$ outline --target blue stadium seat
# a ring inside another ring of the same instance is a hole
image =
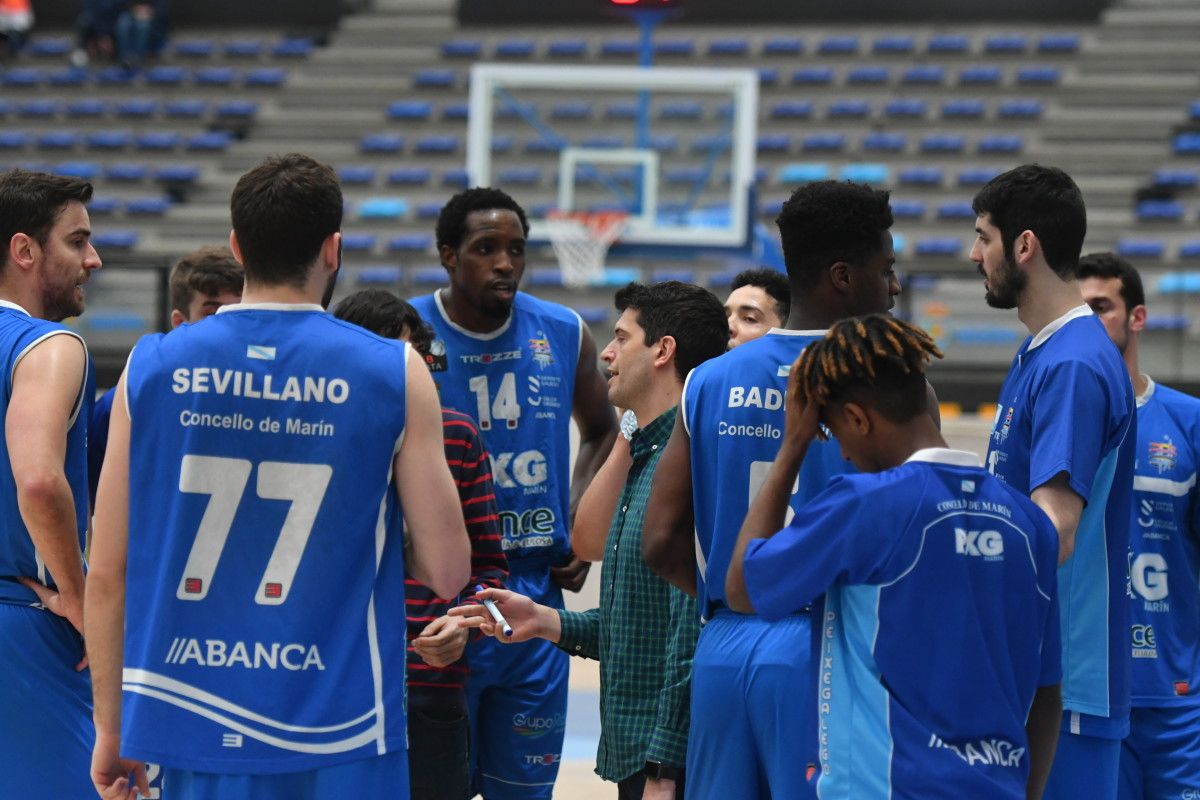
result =
[[[702,104],[696,101],[672,101],[663,103],[659,110],[659,118],[664,119],[687,120],[696,120],[701,118],[703,111]]]
[[[984,52],[991,54],[1020,54],[1025,52],[1028,46],[1028,42],[1024,36],[1012,34],[1003,34],[986,37],[984,44]]]
[[[767,67],[760,67],[757,71],[760,85],[765,86],[773,86],[779,83],[780,73],[778,69]]]
[[[900,83],[906,85],[941,85],[945,79],[945,67],[934,65],[917,65],[905,69],[901,76]]]
[[[215,51],[215,46],[213,40],[203,39],[188,39],[176,43],[173,49],[175,56],[183,58],[208,58],[212,56]]]
[[[960,69],[958,81],[963,85],[998,85],[1002,78],[1002,72],[999,67],[991,66],[973,66]]]
[[[271,53],[276,58],[306,58],[314,51],[314,44],[312,40],[306,37],[289,37],[281,40],[272,47]]]
[[[697,283],[697,274],[694,269],[675,267],[677,268],[658,268],[651,271],[650,282],[655,283],[670,281],[674,281],[691,284]]]
[[[420,88],[437,88],[442,89],[455,87],[456,81],[455,71],[448,69],[437,69],[428,68],[417,70],[413,77],[414,86]]]
[[[550,110],[550,119],[561,120],[586,120],[592,116],[593,108],[591,102],[581,100],[555,103]]]
[[[260,58],[264,51],[264,45],[262,41],[258,40],[248,40],[240,39],[226,42],[222,47],[223,55],[229,58]]]
[[[93,331],[118,332],[147,332],[149,327],[145,318],[141,313],[112,309],[97,309],[91,311],[82,319],[81,324],[88,329]]]
[[[86,98],[80,100],[72,101],[66,105],[66,115],[70,118],[76,119],[101,117],[106,113],[108,106],[106,102],[96,99]]]
[[[619,39],[615,40],[607,40],[601,43],[600,54],[603,57],[615,58],[635,56],[638,52],[638,45],[636,41],[627,39]]]
[[[1147,200],[1137,203],[1135,210],[1136,217],[1140,221],[1180,221],[1184,218],[1186,211],[1185,205],[1181,202],[1174,200]]]
[[[1174,153],[1180,155],[1189,155],[1200,154],[1200,133],[1185,133],[1177,135],[1173,140],[1172,145]]]
[[[941,154],[962,153],[965,147],[965,137],[955,134],[934,134],[925,136],[920,141],[919,146],[920,152],[934,154]]]
[[[253,88],[277,88],[286,83],[288,73],[286,69],[275,67],[262,67],[246,71],[242,83],[244,87]]]
[[[890,170],[886,164],[878,163],[850,163],[843,166],[840,172],[840,180],[871,184],[886,184],[890,179],[891,175]]]
[[[776,101],[771,107],[769,112],[771,119],[806,119],[812,116],[814,105],[811,101],[803,100]]]
[[[125,205],[125,214],[132,216],[164,216],[172,205],[169,198],[158,196],[147,197],[135,198],[127,201]]]
[[[442,176],[442,185],[449,188],[466,189],[469,184],[469,176],[466,170],[461,168],[456,168],[443,171]]]
[[[756,146],[757,153],[787,153],[791,146],[791,137],[786,134],[761,134],[757,137]]]
[[[679,142],[679,137],[671,134],[652,134],[649,138],[647,145],[650,149],[654,150],[660,153],[673,153],[678,150]]]
[[[1196,101],[1191,104],[1190,109],[1190,115],[1193,120],[1200,120],[1200,101]]]
[[[259,103],[249,100],[230,100],[217,104],[215,111],[215,117],[226,119],[250,119],[257,116],[259,109]]]
[[[903,118],[907,119],[922,118],[927,114],[927,101],[918,99],[901,99],[890,100],[885,106],[885,115],[891,118]]]
[[[448,58],[479,59],[482,55],[483,50],[482,43],[477,40],[452,40],[441,43],[441,56]]]
[[[169,118],[184,119],[195,119],[204,116],[208,110],[208,103],[202,100],[192,99],[168,100],[164,105],[164,115]]]
[[[70,39],[56,37],[50,38],[36,37],[28,43],[27,52],[34,57],[60,57],[68,55],[73,47]]]
[[[1195,170],[1161,169],[1154,173],[1154,184],[1161,187],[1194,188],[1200,185],[1200,176]]]
[[[362,233],[353,233],[345,232],[342,237],[342,246],[344,252],[369,252],[375,249],[377,238],[374,234]]]
[[[890,204],[892,212],[894,218],[912,220],[921,219],[925,216],[926,207],[924,202],[915,200],[897,200],[893,199]]]
[[[945,220],[975,219],[976,215],[970,202],[966,201],[949,201],[939,204],[936,211],[938,219]]]
[[[730,147],[731,143],[730,137],[726,134],[706,134],[695,137],[692,141],[690,151],[695,154],[703,154],[710,153],[714,151],[722,152]]]
[[[57,100],[49,99],[37,99],[21,103],[17,108],[17,112],[20,116],[30,118],[47,118],[56,116],[61,108],[60,104]]]
[[[98,86],[112,87],[129,86],[133,81],[134,73],[124,67],[118,66],[103,67],[92,75],[93,79]]]
[[[371,197],[361,202],[358,207],[358,218],[365,220],[399,220],[407,216],[409,207],[408,201],[402,198],[390,197]]]
[[[511,40],[503,40],[497,43],[494,49],[494,57],[498,58],[517,59],[522,59],[531,58],[535,53],[535,44],[533,40],[529,39],[513,39]]]
[[[172,65],[159,65],[146,70],[143,77],[146,84],[154,86],[181,86],[187,75],[187,70],[183,67]]]
[[[109,151],[116,150],[123,150],[129,146],[133,140],[132,132],[122,130],[102,130],[89,133],[86,138],[86,145],[88,149]]]
[[[654,51],[657,56],[666,57],[690,57],[694,55],[695,51],[695,43],[691,38],[658,39],[654,44]]]
[[[887,67],[877,66],[861,66],[852,68],[847,72],[846,82],[851,85],[883,85],[889,82],[891,74]]]
[[[448,278],[444,268],[439,266],[435,267],[431,266],[414,269],[410,273],[411,279],[414,284],[420,286],[440,286],[444,284]]]
[[[403,276],[402,267],[394,265],[373,265],[361,267],[353,271],[355,283],[361,285],[391,285],[401,283]]]
[[[1061,70],[1051,66],[1024,66],[1017,69],[1016,82],[1020,85],[1054,86],[1059,84],[1061,79]]]
[[[623,101],[611,103],[605,109],[605,118],[611,120],[629,120],[636,119],[638,112],[638,106],[637,102]]]
[[[790,163],[780,168],[777,177],[777,182],[786,185],[805,183],[829,179],[831,173],[828,165],[819,163]]]
[[[599,325],[607,322],[610,316],[611,312],[609,308],[602,306],[580,306],[575,309],[582,320],[589,325]]]
[[[992,134],[983,136],[977,142],[977,152],[981,154],[1020,154],[1024,149],[1024,138],[1018,135],[1006,135]]]
[[[6,99],[0,98],[0,117],[8,114],[12,111],[14,107],[12,103]]]
[[[1190,318],[1185,314],[1172,314],[1162,315],[1157,313],[1147,319],[1145,327],[1149,330],[1160,330],[1181,331],[1188,330],[1190,326]],[[1200,281],[1196,281],[1197,286],[1200,286]]]
[[[581,58],[587,55],[588,49],[586,39],[568,39],[554,40],[550,41],[547,47],[547,56],[554,58]]]
[[[389,238],[386,246],[388,251],[392,252],[405,251],[411,251],[422,252],[431,250],[435,239],[429,234],[420,234],[402,234]]]
[[[359,148],[361,152],[373,154],[396,154],[402,151],[406,142],[403,136],[393,134],[381,133],[364,136],[360,141]]]
[[[46,150],[72,150],[80,143],[80,135],[73,131],[67,131],[57,130],[42,133],[37,140],[37,145],[39,149]]]
[[[195,85],[213,87],[227,87],[233,85],[237,72],[231,67],[202,67],[193,72],[192,79]]]
[[[967,168],[960,171],[957,178],[957,184],[961,187],[979,187],[984,185],[1003,171],[997,168],[981,167]]]
[[[44,74],[42,70],[37,68],[11,68],[4,72],[2,81],[4,86],[12,88],[24,88],[35,87],[41,84],[44,79]]]
[[[493,135],[491,142],[491,152],[494,154],[507,154],[511,152],[515,142],[515,138],[510,135]]]
[[[1069,54],[1078,53],[1082,41],[1078,34],[1065,33],[1042,35],[1038,40],[1036,49],[1040,53]]]
[[[340,182],[344,185],[370,185],[375,182],[377,175],[377,170],[373,167],[362,165],[348,165],[337,168],[337,175]]]
[[[120,204],[118,199],[104,196],[93,196],[87,205],[87,209],[91,217],[95,217],[99,215],[108,215],[116,212]]]
[[[932,237],[917,240],[914,247],[914,255],[925,257],[941,257],[958,256],[963,253],[964,248],[961,240],[954,237]]]
[[[155,178],[159,183],[178,186],[194,184],[199,180],[200,170],[195,164],[172,164],[158,169],[155,173]]]
[[[148,167],[142,164],[119,163],[108,165],[105,170],[105,177],[107,181],[126,183],[134,183],[143,181],[150,173]]]
[[[1122,239],[1117,242],[1115,250],[1118,255],[1128,258],[1160,259],[1165,255],[1166,245],[1163,241],[1151,239]]]
[[[805,136],[801,145],[803,151],[810,152],[834,152],[841,151],[845,145],[845,135],[838,133],[820,133]]]
[[[548,154],[560,152],[567,144],[564,140],[560,139],[537,138],[526,141],[523,148],[525,153],[530,154]],[[595,146],[586,143],[585,146]]]
[[[498,178],[501,185],[525,186],[534,186],[540,184],[542,177],[541,170],[535,166],[530,167],[512,167],[501,170],[498,174]]]
[[[793,71],[792,76],[792,83],[796,85],[804,85],[808,86],[817,85],[831,85],[834,79],[834,69],[827,67],[803,67]]]
[[[53,168],[53,173],[62,176],[79,178],[84,180],[93,181],[100,175],[101,171],[100,163],[88,161],[69,161],[60,163]]]
[[[710,171],[702,167],[673,167],[665,170],[663,174],[665,183],[669,185],[690,185],[699,183],[706,180],[710,175]]]
[[[30,139],[29,134],[22,131],[10,131],[0,130],[0,150],[5,150],[24,149],[27,145]]]
[[[818,45],[818,53],[822,55],[854,55],[858,53],[860,45],[858,37],[850,35],[833,35],[823,38]]]
[[[746,38],[734,38],[716,39],[709,42],[707,50],[708,55],[718,57],[744,57],[748,55],[749,51],[749,43]]]
[[[186,137],[184,146],[187,151],[198,152],[224,152],[233,141],[233,135],[227,131],[210,131]]]
[[[950,55],[958,55],[967,53],[970,48],[970,41],[967,36],[956,34],[934,34],[926,41],[926,52],[931,53]]]
[[[80,87],[85,83],[89,73],[84,69],[80,69],[72,67],[70,68],[50,73],[47,77],[48,84],[57,87]]]
[[[436,220],[440,215],[443,205],[441,202],[427,202],[418,203],[416,208],[415,215],[418,220]]]
[[[877,55],[909,55],[915,51],[915,39],[910,35],[890,35],[877,38],[872,45],[872,52]]]
[[[759,202],[759,206],[758,213],[762,216],[770,218],[775,218],[780,214],[785,201],[785,198],[776,198],[774,199],[765,199]]]
[[[951,332],[955,343],[967,346],[981,346],[1004,345],[1015,343],[1020,340],[1020,334],[1012,329],[998,327],[975,326],[971,327],[961,327]]]
[[[428,186],[432,180],[432,171],[424,167],[403,167],[389,172],[386,180],[389,185],[422,186]]]
[[[557,288],[563,286],[562,275],[558,268],[543,268],[528,270],[525,275],[531,286],[543,288]]]
[[[416,120],[423,121],[431,118],[433,114],[433,103],[423,100],[403,100],[388,104],[388,120]]]
[[[941,109],[941,117],[948,119],[978,119],[983,117],[986,107],[983,100],[973,99],[952,99],[943,103]]]
[[[158,111],[158,103],[154,100],[143,98],[133,98],[116,102],[114,109],[116,116],[124,118],[141,119],[152,117]]]
[[[98,250],[113,249],[121,249],[126,250],[135,248],[141,239],[138,231],[128,230],[106,230],[102,229],[92,233],[92,243]]]
[[[465,102],[450,102],[443,105],[442,110],[442,120],[467,120],[469,116],[469,103]]]
[[[804,53],[805,49],[803,40],[795,37],[778,37],[768,39],[762,44],[761,55],[766,56],[797,56]]]
[[[582,145],[587,148],[606,149],[618,149],[625,146],[625,142],[624,138],[618,135],[609,134],[585,137],[582,141]],[[538,152],[557,152],[562,149],[560,144],[552,142],[538,142],[539,147],[545,147],[549,149],[537,151]],[[526,148],[527,152],[533,152]]]
[[[832,119],[845,119],[849,118],[860,119],[869,116],[871,112],[871,104],[864,100],[847,98],[835,100],[829,103],[826,109],[826,116]]]
[[[1033,99],[1015,99],[1001,102],[997,107],[997,117],[1004,119],[1038,119],[1043,115],[1044,107],[1041,101]]]
[[[904,151],[907,147],[907,138],[904,134],[881,131],[875,131],[865,135],[862,139],[860,145],[862,150],[872,152],[880,152],[899,153]]]
[[[1200,258],[1200,240],[1193,240],[1182,243],[1179,248],[1178,255],[1180,259],[1193,259]]]

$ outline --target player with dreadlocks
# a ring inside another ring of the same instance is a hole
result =
[[[1059,625],[1056,594],[1057,533],[1049,519],[1030,499],[989,475],[975,454],[949,449],[926,409],[925,366],[941,353],[925,331],[879,314],[840,321],[802,353],[790,372],[784,439],[772,468],[744,521],[726,577],[726,598],[732,609],[779,621],[825,594],[820,637],[820,798],[1039,798],[1052,761],[1061,710]],[[826,433],[836,438],[844,456],[863,473],[837,476],[789,521],[784,518],[799,467],[813,439]]]

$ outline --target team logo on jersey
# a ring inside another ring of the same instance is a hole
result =
[[[998,426],[994,426],[994,431],[993,436],[999,443],[1003,443],[1008,438],[1012,423],[1015,407],[1010,406],[1004,416],[1003,423]],[[998,408],[996,422],[1000,422],[1000,411]]]
[[[1128,556],[1129,560],[1129,576],[1127,584],[1127,594],[1133,598],[1139,598],[1143,601],[1144,611],[1158,613],[1170,612],[1169,602],[1168,567],[1166,560],[1161,554],[1152,552],[1142,553],[1136,556],[1130,551]]]
[[[538,366],[543,369],[553,365],[554,361],[549,340],[542,331],[538,331],[538,338],[531,338],[528,340],[533,359]]]
[[[955,552],[960,555],[980,557],[990,561],[1003,559],[1004,547],[1003,536],[997,530],[988,530],[980,531],[955,528]]]
[[[429,354],[424,357],[426,363],[429,369],[433,372],[442,372],[448,370],[448,362],[445,344],[442,340],[435,338],[431,343],[429,349]]]
[[[1162,442],[1149,442],[1149,463],[1161,474],[1175,468],[1177,461],[1177,448],[1168,436],[1164,436]]]
[[[551,716],[541,717],[518,712],[512,719],[512,728],[514,732],[523,737],[538,738],[555,731],[565,729],[565,714],[557,713]],[[536,756],[540,760],[536,763],[541,763],[542,756]]]
[[[1131,628],[1132,658],[1148,658],[1157,659],[1157,650],[1155,633],[1152,625],[1133,625]]]
[[[276,357],[276,348],[271,346],[257,345],[247,345],[246,356],[251,359],[264,360],[274,360]]]

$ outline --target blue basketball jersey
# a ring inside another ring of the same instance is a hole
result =
[[[514,570],[540,562],[557,563],[569,552],[569,433],[576,373],[582,340],[582,322],[574,310],[518,292],[508,321],[498,330],[485,334],[471,332],[451,322],[438,293],[414,299],[411,303],[436,332],[431,356],[427,359],[444,405],[479,420],[479,429],[492,460],[497,505],[501,519],[503,548]]]
[[[1137,453],[1133,483],[1134,499],[1129,548],[1130,645],[1132,657],[1132,704],[1141,708],[1196,704],[1200,692],[1200,504],[1196,486],[1200,441],[1200,400],[1152,382],[1145,395],[1138,398]]]
[[[1024,798],[1029,768],[1025,721],[1037,687],[1056,684],[1060,678],[1056,584],[1057,535],[1047,516],[1025,496],[986,474],[974,453],[930,448],[915,453],[905,464],[882,473],[840,476],[799,512],[792,524],[771,538],[752,541],[744,561],[747,592],[757,612],[766,619],[780,619],[825,593],[820,660],[821,775],[818,790],[821,798]]]
[[[1026,496],[1061,472],[1069,474],[1069,485],[1086,503],[1075,536],[1074,554],[1058,571],[1063,657],[1063,707],[1065,729],[1088,735],[1119,738],[1126,732],[1129,707],[1128,607],[1123,580],[1131,509],[1136,417],[1131,383],[1120,354],[1087,306],[1078,306],[1021,345],[1002,387],[988,452],[988,470]]]
[[[316,305],[229,305],[203,323],[145,337],[136,346],[127,365],[126,388],[131,421],[129,529],[122,734],[123,754],[180,769],[204,772],[262,774],[312,770],[405,748],[405,619],[402,520],[391,468],[405,429],[407,345],[335,319]]]
[[[824,337],[825,331],[795,331],[776,329],[696,367],[687,378],[680,403],[690,443],[698,569],[698,601],[703,619],[710,619],[715,611],[726,606],[724,592],[725,578],[734,545],[753,496],[759,491],[779,450],[785,423],[785,397],[790,367],[809,343]],[[837,442],[813,442],[803,462],[790,504],[788,520],[804,502],[824,489],[830,478],[853,470],[841,457]]]
[[[0,602],[28,605],[37,604],[37,596],[16,581],[18,577],[30,578],[54,588],[55,582],[35,549],[17,503],[17,492],[6,442],[0,430],[0,513],[3,517],[0,529]],[[20,361],[33,347],[53,335],[70,335],[83,343],[82,339],[59,323],[35,318],[15,304],[0,299],[0,368],[4,391],[0,395],[0,421],[6,417],[13,389],[13,375]],[[94,377],[89,356],[68,432],[64,470],[73,495],[81,557],[84,549],[89,515],[87,444],[87,429],[95,392]]]

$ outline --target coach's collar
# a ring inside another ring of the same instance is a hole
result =
[[[947,448],[925,448],[914,452],[904,463],[917,462],[940,464],[952,466],[982,468],[983,464],[979,456],[972,452]]]

